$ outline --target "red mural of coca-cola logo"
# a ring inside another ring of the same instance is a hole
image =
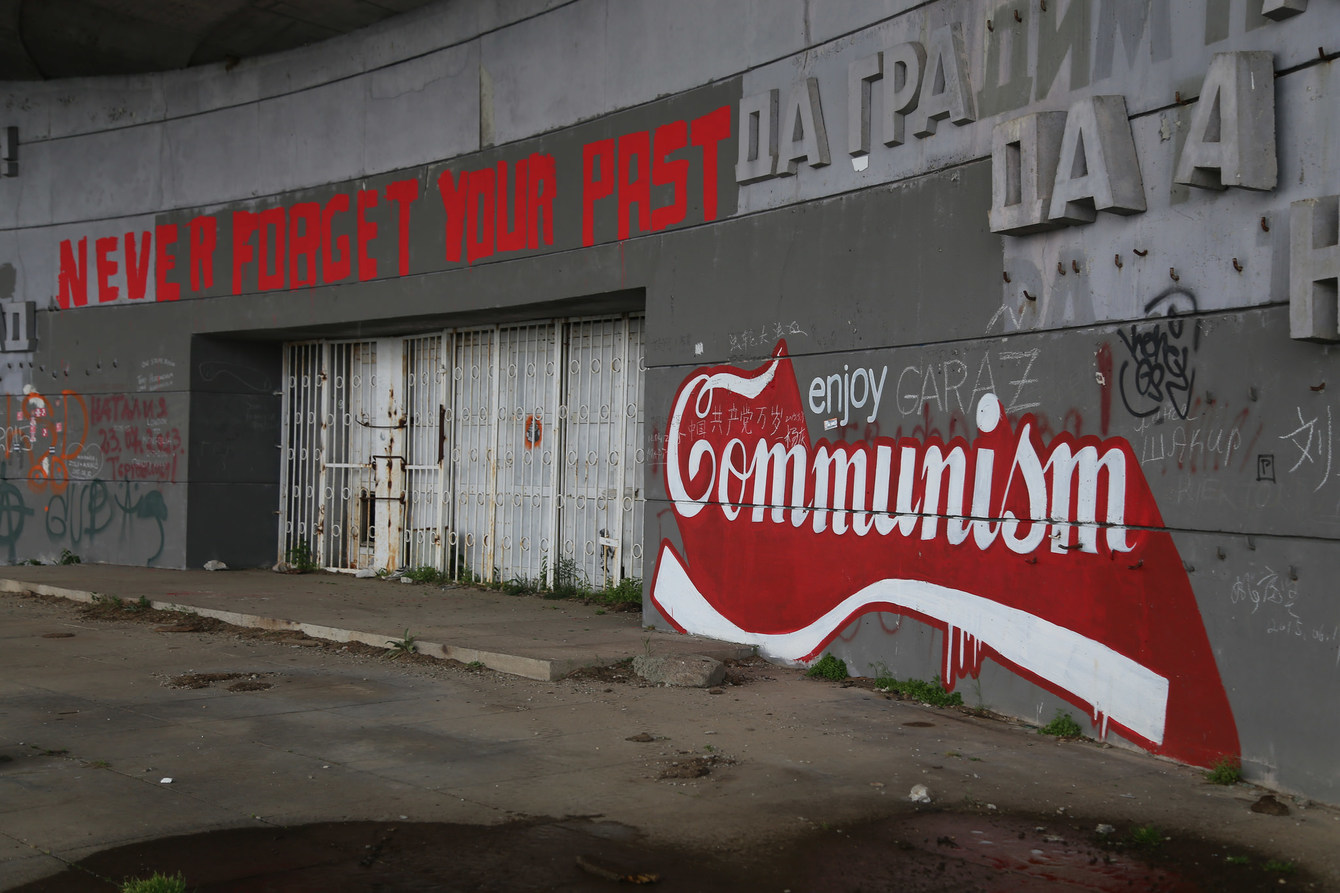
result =
[[[663,540],[649,597],[678,630],[757,645],[768,656],[803,661],[816,657],[852,620],[874,611],[911,616],[944,631],[943,681],[951,688],[988,658],[1090,712],[1102,736],[1111,728],[1152,751],[1202,766],[1239,753],[1236,727],[1186,571],[1131,447],[1125,439],[1061,434],[1044,443],[1033,415],[1009,422],[996,395],[985,394],[976,406],[976,438],[880,437],[853,443],[809,440],[800,390],[783,341],[771,361],[750,372],[726,365],[698,370],[680,385],[668,420],[664,480],[680,530],[682,550]]]

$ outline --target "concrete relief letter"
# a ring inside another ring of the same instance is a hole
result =
[[[1263,0],[1261,11],[1262,15],[1273,20],[1280,21],[1286,19],[1303,12],[1307,9],[1308,0]]]
[[[916,41],[899,44],[883,53],[885,75],[883,113],[883,143],[888,146],[902,145],[906,138],[906,117],[917,107],[926,67],[926,51],[920,43]]]
[[[1337,306],[1338,296],[1337,284],[1340,276],[1340,196],[1332,195],[1294,202],[1291,207],[1290,294],[1290,334],[1293,339],[1321,341],[1340,341],[1340,313]]]
[[[830,164],[828,140],[822,112],[818,79],[814,77],[808,77],[793,86],[789,95],[781,121],[783,142],[780,160],[785,164],[778,166],[777,173],[780,177],[793,175],[802,161],[814,168]]]
[[[0,303],[0,321],[3,325],[3,345],[0,349],[5,352],[30,351],[34,349],[35,339],[35,301],[5,301]]]
[[[853,60],[848,67],[848,97],[847,138],[848,154],[857,157],[869,154],[870,146],[871,92],[872,83],[882,77],[882,53],[876,53]]]
[[[1051,201],[1050,219],[1071,223],[1086,223],[1094,221],[1098,209],[1123,214],[1131,214],[1146,211],[1142,178],[1123,96],[1105,95],[1078,100],[1070,107],[1066,120]]]
[[[778,140],[777,126],[778,116],[779,91],[775,89],[742,98],[739,104],[739,144],[736,168],[736,181],[741,184],[754,182],[775,176],[777,170]]]
[[[917,105],[913,118],[914,134],[919,137],[927,137],[935,134],[938,121],[946,119],[959,126],[976,120],[975,106],[970,82],[961,24],[955,23],[938,28],[932,33],[927,54],[927,62],[921,81]]]
[[[992,205],[989,215],[991,231],[1020,235],[1054,228],[1062,224],[1049,220],[1050,204],[1066,117],[1065,112],[1043,112],[1023,116],[995,125],[992,136]]]
[[[1269,51],[1220,53],[1215,55],[1206,75],[1174,177],[1176,183],[1204,188],[1221,189],[1233,186],[1257,190],[1272,190],[1277,183],[1275,108],[1273,58]]]

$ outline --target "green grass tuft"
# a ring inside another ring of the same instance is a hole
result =
[[[1080,726],[1068,712],[1063,712],[1058,710],[1054,718],[1047,724],[1039,729],[1039,734],[1053,736],[1064,739],[1082,738],[1083,731]]]
[[[930,681],[912,678],[901,681],[889,675],[879,675],[876,679],[876,686],[879,690],[898,694],[903,697],[918,701],[932,706],[943,707],[964,706],[960,692],[950,692],[945,689],[938,675]]]
[[[402,577],[410,580],[416,583],[424,583],[433,584],[446,582],[446,577],[438,569],[427,565],[408,569],[403,572]]]
[[[300,541],[287,550],[285,557],[286,562],[296,573],[309,573],[319,569],[320,565],[309,544],[305,541]]]
[[[1163,842],[1163,834],[1155,825],[1139,826],[1131,831],[1130,842],[1136,846],[1151,848],[1160,846]]]
[[[812,678],[820,678],[835,681],[840,681],[848,678],[849,674],[846,662],[835,657],[830,653],[826,653],[806,671],[805,676]]]
[[[187,888],[185,878],[179,873],[172,875],[166,875],[155,872],[151,877],[143,879],[127,879],[121,884],[120,893],[185,893]]]
[[[1210,783],[1228,786],[1234,785],[1242,780],[1241,764],[1239,758],[1226,756],[1217,761],[1204,776]]]

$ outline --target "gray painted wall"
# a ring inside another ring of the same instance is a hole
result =
[[[274,561],[281,344],[288,339],[402,333],[452,325],[646,307],[646,443],[652,457],[644,538],[647,621],[756,642],[777,659],[806,660],[831,650],[858,672],[945,679],[973,702],[1042,722],[1067,709],[1095,735],[1198,763],[1240,757],[1249,776],[1336,803],[1334,702],[1340,691],[1340,604],[1328,583],[1340,561],[1332,395],[1340,381],[1333,345],[1290,338],[1292,203],[1339,193],[1330,47],[1340,35],[1340,12],[1315,0],[1294,17],[1265,18],[1260,0],[1005,2],[576,2],[445,3],[303,51],[160,76],[6,85],[4,125],[19,128],[18,176],[0,178],[1,298],[35,305],[31,350],[12,331],[0,378],[7,409],[0,540],[12,562],[76,552],[86,560],[170,566]],[[1109,157],[1114,182],[1145,210],[1019,236],[991,231],[995,128],[1041,111],[1080,115],[1093,96],[1121,97],[1133,164]],[[1270,136],[1278,182],[1264,189],[1204,189],[1175,182],[1217,52],[1270,52],[1274,113],[1251,119],[1248,136]],[[952,25],[961,37],[960,73],[972,113],[949,112],[931,134],[888,147],[879,118],[886,82],[869,83],[870,143],[850,154],[851,67],[913,40],[935,55]],[[875,471],[880,446],[922,470],[930,446],[964,460],[962,525],[945,484],[935,525],[906,518],[910,535],[873,527],[898,485]],[[480,195],[457,207],[441,193],[524,163],[540,193],[531,196],[534,236],[511,248],[479,226]],[[782,112],[794,97],[824,122],[826,165],[813,128],[779,127],[781,149],[805,155],[792,175],[736,183],[736,164],[752,155],[748,115],[774,89]],[[804,448],[803,476],[831,475],[796,504],[806,515],[796,526],[786,486],[756,516],[748,460],[759,440]],[[1033,489],[1054,500],[1060,449],[1107,460],[1065,505],[1028,505],[1028,451],[1043,465]],[[815,463],[820,449],[868,459],[835,512],[834,467]],[[608,161],[655,155],[646,202],[621,206],[637,177]],[[995,461],[997,489],[974,510],[975,474]],[[1005,533],[1045,528],[1057,542],[1006,548]],[[701,507],[666,490],[674,466]]]

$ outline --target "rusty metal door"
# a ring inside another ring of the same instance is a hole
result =
[[[443,499],[444,489],[445,418],[451,399],[450,390],[448,340],[442,333],[404,339],[402,346],[404,357],[404,403],[406,416],[405,455],[403,482],[404,506],[404,540],[400,561],[407,567],[442,567],[446,512]]]
[[[454,578],[480,582],[529,581],[552,585],[560,564],[579,581],[598,588],[641,575],[644,453],[642,446],[643,323],[640,315],[454,330],[404,338],[291,344],[286,347],[279,557],[293,562],[299,554],[327,569],[434,567]]]
[[[394,349],[386,350],[388,342],[354,341],[290,344],[285,352],[281,491],[279,559],[293,563],[310,563],[330,569],[354,569],[374,566],[388,551],[384,532],[395,522],[384,509],[395,503],[399,486],[390,480],[397,477],[394,459],[398,419],[395,401],[380,398],[378,382],[393,380]]]

